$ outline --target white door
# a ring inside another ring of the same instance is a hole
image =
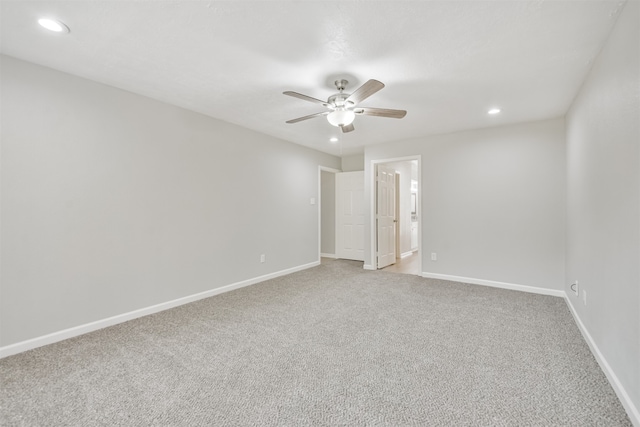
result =
[[[358,171],[356,172],[336,173],[336,258],[364,261],[364,171]]]
[[[395,245],[396,241],[395,210],[396,197],[395,196],[395,170],[383,165],[378,165],[376,177],[377,210],[376,214],[377,224],[377,269],[383,268],[396,262]]]

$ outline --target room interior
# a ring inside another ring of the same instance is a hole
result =
[[[640,4],[637,0],[472,2],[115,2],[11,1],[1,2],[1,204],[0,363],[30,351],[136,319],[144,319],[215,296],[233,297],[233,292],[297,274],[305,274],[336,253],[336,174],[358,172],[362,177],[362,260],[358,269],[377,272],[376,165],[391,164],[401,172],[403,217],[398,259],[419,252],[419,276],[407,279],[467,283],[479,288],[519,291],[563,303],[633,425],[640,425]],[[353,131],[330,124],[326,105],[341,79],[349,81],[344,92],[355,93],[372,79],[385,84],[354,107]],[[65,25],[54,34],[36,22],[45,16]],[[375,116],[375,107],[407,112],[406,117]],[[316,102],[282,94],[287,91],[308,95]],[[319,114],[300,122],[286,123],[294,118]]]

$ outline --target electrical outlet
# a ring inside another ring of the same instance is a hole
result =
[[[577,279],[571,286],[571,289],[577,297],[579,294],[579,287]]]
[[[583,302],[586,307],[587,304],[587,294],[586,290],[583,290],[582,294],[583,296]]]
[[[266,257],[265,254],[261,254],[260,257],[260,262],[263,263],[266,261]]]
[[[437,253],[431,253],[431,261],[437,261]]]

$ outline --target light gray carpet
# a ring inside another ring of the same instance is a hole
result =
[[[77,426],[106,425],[288,425],[339,425],[574,426],[610,426],[631,425],[622,407],[589,350],[562,299],[392,273],[364,271],[361,263],[335,260],[326,264],[1,360],[1,425],[54,425]]]

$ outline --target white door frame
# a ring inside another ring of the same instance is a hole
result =
[[[318,204],[317,202],[318,216],[318,255],[317,262],[320,263],[321,259],[321,239],[322,235],[321,214],[321,202],[322,204],[321,195],[321,187],[322,173],[323,171],[332,173],[336,174],[342,172],[341,170],[323,166],[319,165],[318,168],[318,186],[317,195]]]
[[[377,270],[377,264],[376,244],[377,239],[376,210],[377,202],[376,179],[377,165],[381,164],[397,162],[417,160],[418,170],[418,201],[422,206],[422,180],[421,155],[372,160],[370,162],[370,205],[369,209],[370,225],[370,251],[371,267],[365,266],[368,269]],[[418,250],[420,262],[420,272],[422,272],[422,229],[422,215],[423,209],[419,208],[418,211]]]
[[[402,257],[401,244],[401,229],[400,206],[400,174],[396,171],[395,180],[395,200],[395,210],[396,224],[395,222],[396,230],[396,237],[395,241],[396,255],[397,260]]]

